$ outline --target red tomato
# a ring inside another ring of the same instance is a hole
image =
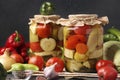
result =
[[[0,54],[1,56],[4,52],[6,48],[4,47],[3,46],[0,50]]]
[[[64,67],[64,62],[61,58],[55,57],[53,57],[49,59],[48,60],[46,63],[46,65],[47,67],[52,65],[56,63],[57,63],[55,67],[55,71],[58,72],[62,72]]]
[[[110,66],[114,67],[114,63],[112,61],[108,60],[99,60],[96,64],[96,70],[100,70],[99,69],[105,66]]]
[[[8,48],[10,49],[8,50],[12,53],[18,53],[13,47],[7,47]],[[3,48],[0,49],[0,55],[2,55],[6,49],[6,47],[1,47]]]
[[[81,54],[85,54],[88,50],[88,46],[86,44],[82,43],[78,43],[76,46],[76,52],[80,53]]]
[[[29,59],[29,56],[25,56],[27,57],[24,57],[24,62],[27,63],[28,63]]]
[[[31,56],[28,61],[29,64],[33,64],[39,67],[39,70],[42,70],[44,65],[44,61],[42,57],[37,55],[33,55],[35,56]]]
[[[14,53],[13,53],[9,56],[12,57],[14,59],[16,59],[14,60],[18,63],[23,63],[24,62],[23,58],[20,54]]]
[[[23,51],[20,53],[22,57],[27,57],[28,56],[26,51]]]
[[[26,48],[29,48],[30,47],[30,43],[28,42],[26,42],[25,45]]]
[[[87,40],[85,36],[83,35],[72,35],[68,37],[68,39],[65,44],[65,47],[69,49],[73,49],[71,50],[75,49],[77,44],[80,43],[86,43],[86,39]]]
[[[51,25],[49,24],[41,24],[39,23],[36,31],[39,37],[44,38],[49,36],[51,32]]]
[[[38,42],[30,42],[30,49],[34,52],[38,52],[43,51],[41,47],[40,48],[40,43]]]
[[[116,69],[111,66],[105,66],[101,68],[100,68],[97,73],[99,77],[99,80],[116,80],[117,78],[118,73]]]
[[[82,35],[70,35],[68,38],[68,40],[74,40],[78,41],[82,43],[86,43],[87,39],[86,36]]]
[[[83,25],[85,26],[81,26],[79,27],[78,25],[77,29],[76,29],[73,31],[77,34],[84,35],[89,34],[89,33],[91,30],[91,26],[87,25]]]

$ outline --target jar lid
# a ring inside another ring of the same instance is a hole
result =
[[[97,19],[98,15],[96,14],[71,14],[67,17],[71,20],[75,19],[78,20],[76,19],[80,20],[84,20],[93,19]]]
[[[72,24],[69,19],[61,18],[59,19],[57,19],[59,20],[55,23],[63,25],[64,26],[72,26]]]
[[[32,17],[30,20],[31,22],[31,20],[36,22],[37,23],[50,23],[50,22],[54,23],[61,17],[58,15],[35,15],[33,19]]]
[[[72,22],[74,22],[74,26],[80,26],[85,24],[89,25],[102,24],[107,24],[109,21],[107,16],[101,17],[99,19],[97,14],[72,14],[68,16],[69,20]]]

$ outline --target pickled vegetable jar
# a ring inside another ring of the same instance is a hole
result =
[[[58,46],[62,46],[63,39],[63,35],[62,32],[63,34],[62,30],[63,32],[63,27],[60,27],[62,26],[56,24],[56,21],[61,17],[58,15],[35,15],[33,19],[32,17],[30,20],[29,26],[30,24],[29,28],[29,32],[30,48],[31,52],[37,55],[44,56],[59,56],[60,54],[60,48],[59,50]]]
[[[64,29],[64,53],[66,66],[66,70],[72,72],[95,72],[95,65],[97,61],[97,60],[102,59],[103,43],[103,25],[108,23],[108,19],[105,15],[105,17],[98,18],[98,15],[94,14],[78,14],[74,15],[69,15],[69,19],[65,19],[59,20],[60,23],[65,26]]]

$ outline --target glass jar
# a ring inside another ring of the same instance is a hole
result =
[[[108,23],[108,19],[109,18],[105,17],[97,18],[99,17],[95,14],[77,14],[75,15],[69,15],[69,19],[63,19],[59,21],[61,24],[65,26],[64,29],[64,53],[65,59],[66,71],[75,72],[95,72],[95,65],[97,61],[97,60],[102,59],[103,43],[103,24],[104,24]]]
[[[56,24],[56,21],[61,17],[58,15],[35,15],[33,19],[32,17],[30,20],[29,27],[29,32],[30,48],[31,52],[37,55],[39,55],[45,57],[44,59],[46,59],[53,56],[60,56],[61,51],[60,50],[58,47],[58,46],[62,46],[63,42],[63,36],[62,32],[63,34],[62,30],[63,32],[63,27],[60,27],[62,26]]]

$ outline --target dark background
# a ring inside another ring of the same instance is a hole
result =
[[[35,14],[39,14],[39,9],[41,5],[44,1],[49,1],[54,3],[56,8],[55,14],[62,15],[60,16],[65,18],[68,17],[66,16],[70,14],[85,13],[98,14],[100,16],[108,16],[110,23],[104,27],[105,30],[110,27],[114,26],[118,28],[119,28],[120,24],[120,0],[0,0],[0,46],[2,46],[4,45],[6,40],[8,36],[14,32],[16,30],[20,31],[18,32],[24,35],[26,43],[28,40],[29,42],[29,37],[28,26],[29,18],[32,18]]]

